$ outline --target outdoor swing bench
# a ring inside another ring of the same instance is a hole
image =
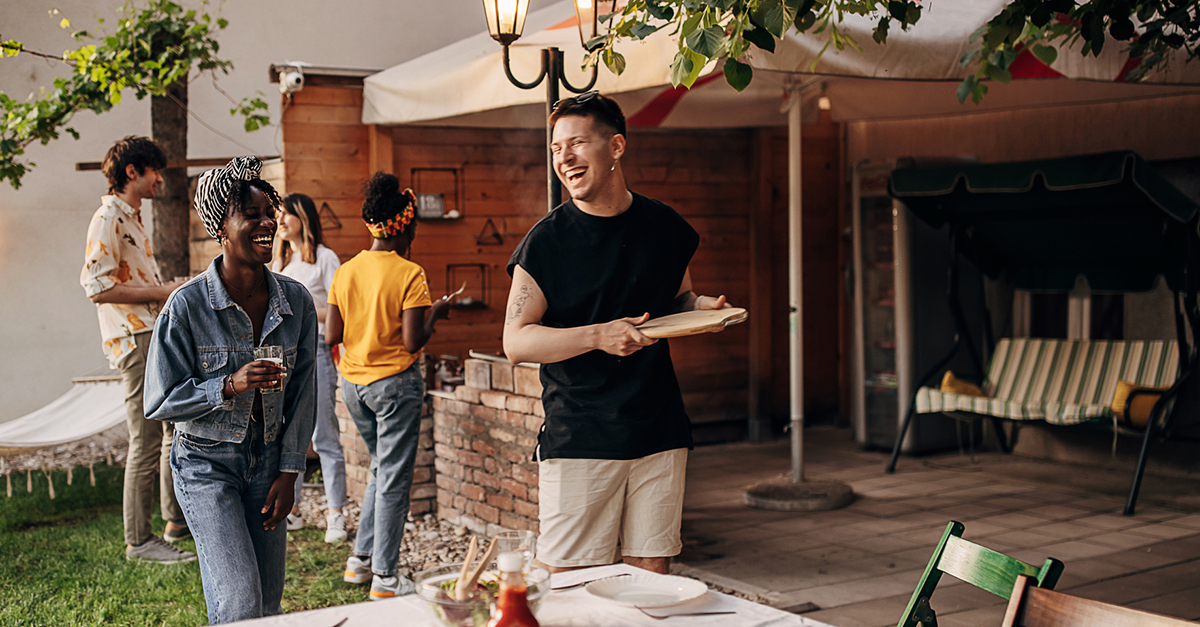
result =
[[[1166,341],[1101,341],[1007,338],[997,342],[988,370],[983,396],[942,391],[931,387],[920,387],[915,398],[917,414],[958,412],[1017,421],[1043,421],[1056,425],[1074,425],[1096,421],[1119,429],[1123,426],[1112,406],[1119,381],[1126,381],[1140,389],[1126,396],[1124,416],[1132,415],[1128,408],[1140,396],[1150,394],[1144,388],[1165,388],[1177,381],[1179,345]]]
[[[949,227],[951,260],[947,298],[955,323],[954,342],[948,354],[918,380],[885,472],[893,472],[914,413],[942,413],[953,418],[991,418],[1002,451],[1010,451],[1001,421],[1043,421],[1055,425],[1102,424],[1119,433],[1141,436],[1142,444],[1124,513],[1132,516],[1153,438],[1170,432],[1180,390],[1197,367],[1197,353],[1184,325],[1190,326],[1193,338],[1200,337],[1200,206],[1133,152],[1118,152],[1026,162],[894,170],[889,181],[889,194],[902,201],[915,216],[935,228]],[[985,275],[1005,282],[1014,289],[1068,292],[1082,276],[1094,292],[1140,292],[1152,290],[1161,276],[1172,292],[1176,339],[1127,341],[1016,338],[993,341],[989,313],[983,305],[983,342],[974,342],[959,297],[960,258],[970,261]],[[982,390],[940,389],[927,386],[950,365],[959,350],[966,350],[983,382]],[[992,355],[986,370],[980,355]]]

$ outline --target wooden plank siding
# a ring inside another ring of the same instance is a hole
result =
[[[504,309],[510,282],[504,267],[517,243],[545,213],[544,131],[409,126],[372,128],[361,124],[362,90],[343,87],[309,86],[293,95],[282,116],[283,180],[288,192],[302,192],[329,206],[344,226],[326,232],[326,243],[345,261],[371,242],[361,219],[361,185],[391,152],[391,171],[417,192],[415,170],[438,168],[457,170],[457,220],[420,220],[411,258],[426,269],[434,296],[458,288],[447,284],[447,264],[479,263],[488,267],[487,309],[454,310],[425,349],[428,353],[466,356],[469,350],[500,350]],[[671,340],[671,351],[698,442],[744,438],[750,403],[751,328],[762,329],[755,351],[759,411],[778,425],[787,414],[786,132],[777,129],[669,130],[631,129],[623,167],[631,189],[674,206],[700,234],[702,242],[690,268],[697,293],[724,294],[738,307],[761,301],[770,309],[757,325],[743,324],[718,335]],[[823,407],[830,398],[836,408],[838,351],[837,182],[837,134],[810,133],[806,127],[805,176],[806,309],[820,314],[806,314],[806,395]],[[476,241],[489,220],[505,241],[498,245],[481,245]],[[751,276],[751,240],[756,231],[756,269],[764,276]]]
[[[821,124],[804,126],[802,130],[802,229],[804,366],[805,423],[835,421],[840,413],[840,373],[846,366],[850,355],[843,355],[841,337],[845,331],[840,324],[840,309],[845,298],[841,274],[843,264],[839,257],[842,203],[839,194],[842,187],[840,163],[840,127],[827,121]],[[788,376],[789,353],[786,341],[788,329],[788,242],[787,129],[771,129],[771,160],[773,192],[771,204],[772,242],[770,247],[773,293],[770,336],[774,340],[770,358],[772,411],[778,427],[788,419]]]
[[[541,131],[400,127],[393,129],[395,172],[406,184],[416,184],[415,171],[425,168],[456,168],[461,181],[461,220],[421,221],[412,257],[426,268],[434,294],[458,288],[447,284],[447,263],[482,263],[488,266],[490,285],[487,310],[454,311],[427,348],[432,353],[465,355],[469,349],[500,350],[505,301],[510,284],[505,265],[522,236],[544,215],[544,135]],[[725,294],[734,304],[748,305],[748,247],[751,181],[750,132],[742,130],[705,131],[681,133],[633,129],[623,167],[631,189],[673,205],[701,235],[701,245],[690,267],[698,293]],[[697,438],[739,439],[744,434],[748,397],[748,326],[743,325],[717,336],[673,340],[671,347],[690,415],[696,423],[729,423],[698,430]],[[504,239],[503,245],[479,245],[476,240],[489,219]]]

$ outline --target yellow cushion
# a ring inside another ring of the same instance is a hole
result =
[[[945,374],[941,383],[940,391],[944,393],[952,393],[967,396],[986,397],[987,395],[977,386],[958,379],[954,376],[953,372],[948,370]]]
[[[1115,414],[1125,423],[1137,427],[1145,427],[1154,406],[1160,398],[1169,388],[1153,388],[1139,385],[1123,380],[1119,380],[1116,387],[1111,407]],[[1155,394],[1139,395],[1134,399],[1128,416],[1125,412],[1129,395],[1136,390],[1144,390],[1156,392]]]

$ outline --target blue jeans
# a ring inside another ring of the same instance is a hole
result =
[[[343,380],[343,396],[346,406],[367,446],[371,457],[370,474],[363,499],[354,553],[357,557],[372,557],[372,572],[383,577],[396,574],[399,549],[410,505],[410,494],[419,434],[424,385],[419,366],[415,364],[400,374],[379,380],[367,385],[359,385]]]
[[[336,368],[333,363],[330,348],[320,341],[317,348],[316,373],[317,392],[316,401],[316,421],[312,440],[314,449],[320,457],[321,467],[328,508],[342,509],[346,503],[346,477],[344,456],[340,441],[340,431],[334,411],[337,380]],[[300,505],[302,481],[297,479],[295,491],[295,505]]]
[[[264,443],[262,421],[252,421],[242,443],[220,442],[176,431],[171,458],[176,493],[197,546],[203,586],[210,624],[219,624],[283,613],[280,604],[283,591],[287,542],[286,525],[281,523],[272,531],[264,531],[263,524],[270,516],[261,512],[273,481],[279,476],[280,440]]]

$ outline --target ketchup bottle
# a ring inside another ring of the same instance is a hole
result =
[[[501,553],[497,559],[497,564],[502,573],[499,596],[488,627],[539,627],[539,623],[533,615],[528,605],[527,594],[527,587],[521,572],[524,565],[524,557],[518,553]]]

